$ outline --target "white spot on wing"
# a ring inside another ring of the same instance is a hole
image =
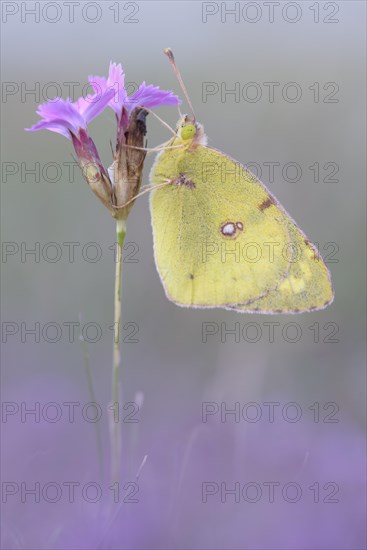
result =
[[[234,235],[236,231],[236,227],[234,223],[230,222],[225,224],[221,227],[221,231],[223,235],[233,236]]]
[[[220,230],[223,236],[236,238],[238,236],[239,232],[243,231],[244,227],[243,223],[240,221],[232,222],[234,221],[226,221],[221,225]]]

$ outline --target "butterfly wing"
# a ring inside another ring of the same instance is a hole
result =
[[[304,237],[285,212],[262,184],[240,164],[217,150],[200,145],[190,148],[165,150],[158,157],[151,173],[151,182],[157,186],[169,180],[171,184],[155,189],[151,195],[151,210],[156,264],[168,298],[180,305],[202,307],[227,307],[246,311],[279,310],[277,303],[291,303],[292,299],[287,295],[296,293],[292,290],[287,290],[291,271],[294,278],[303,269],[299,263],[297,272],[293,266],[293,241],[301,239],[305,249]],[[318,269],[315,262],[310,278],[304,284],[317,286]],[[318,266],[325,270],[322,260],[318,260]],[[278,298],[273,295],[282,288]],[[303,299],[299,291],[298,298]]]
[[[270,292],[265,296],[248,304],[238,305],[234,308],[240,312],[285,313],[295,313],[323,309],[332,303],[334,297],[330,274],[316,248],[307,238],[290,217],[284,216],[284,222],[288,228],[292,241],[293,255],[288,275],[278,286],[275,290]]]

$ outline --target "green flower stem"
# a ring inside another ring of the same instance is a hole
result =
[[[121,284],[122,274],[123,252],[123,246],[126,230],[125,220],[116,220],[116,227],[117,246],[116,250],[115,283],[114,306],[114,336],[113,359],[112,390],[112,396],[114,405],[119,408],[120,394],[120,374],[121,364],[120,341],[121,307]],[[120,421],[113,422],[112,431],[112,442],[111,446],[112,456],[112,482],[120,481],[121,465],[121,434]]]

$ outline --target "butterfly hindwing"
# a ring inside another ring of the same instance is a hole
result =
[[[262,298],[250,303],[242,305],[237,305],[234,309],[241,312],[286,313],[296,313],[315,310],[324,308],[333,301],[333,291],[329,272],[316,248],[307,238],[289,216],[285,216],[284,221],[288,228],[292,242],[293,255],[288,275],[274,291],[270,292]]]

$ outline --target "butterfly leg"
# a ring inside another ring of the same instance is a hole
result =
[[[143,147],[139,147],[127,145],[123,145],[124,147],[129,148],[146,151],[147,153],[157,152],[169,149],[173,149],[182,148],[183,146],[184,145],[168,146],[161,144],[156,147],[152,148]]]

